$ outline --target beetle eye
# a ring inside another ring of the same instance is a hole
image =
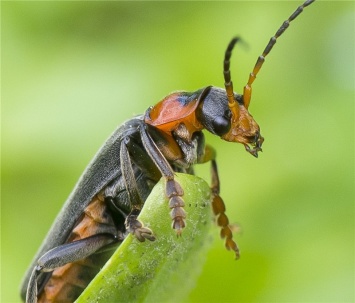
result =
[[[217,135],[221,136],[227,133],[230,129],[231,124],[230,117],[226,117],[226,115],[224,116],[217,116],[213,121],[213,127],[214,131]],[[229,112],[228,116],[230,116],[230,111],[227,112]]]

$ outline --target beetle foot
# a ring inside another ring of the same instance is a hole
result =
[[[137,228],[131,231],[130,231],[140,242],[144,242],[145,240],[146,239],[151,241],[155,241],[156,238],[155,237],[153,234],[152,230],[146,227],[140,227],[142,228]]]
[[[184,220],[186,216],[184,217],[179,216],[174,218],[172,214],[171,216],[173,217],[172,227],[172,228],[176,230],[177,236],[181,236],[182,230],[186,225],[185,220]],[[181,209],[182,211],[184,210],[182,209]],[[173,212],[175,209],[172,211]]]
[[[218,194],[214,193],[212,193],[212,208],[217,220],[216,220],[219,227],[221,227],[221,233],[220,231],[221,238],[225,238],[225,247],[229,250],[233,250],[235,253],[236,259],[239,259],[240,256],[239,249],[236,243],[233,239],[233,236],[232,231],[229,224],[229,220],[226,214],[225,215],[226,208],[225,210],[225,205],[222,199]]]
[[[135,236],[140,242],[144,242],[145,240],[146,239],[152,241],[156,239],[154,235],[153,234],[152,230],[144,226],[144,225],[141,221],[137,219],[138,213],[139,215],[139,210],[135,209],[127,216],[125,224],[128,232]]]
[[[186,212],[183,208],[185,204],[182,198],[178,196],[172,196],[169,201],[169,208],[172,209],[170,213],[171,217],[173,221],[172,224],[172,228],[176,230],[178,236],[180,236],[182,232],[182,230],[186,225],[185,220],[186,216]]]
[[[226,226],[221,228],[221,238],[225,238],[225,246],[227,250],[231,250],[235,252],[236,259],[238,259],[240,258],[240,254],[239,249],[236,243],[232,238],[232,232],[230,226]]]
[[[178,236],[180,236],[182,232],[182,230],[186,225],[185,221],[186,215],[186,213],[183,208],[186,205],[181,197],[183,195],[183,191],[179,183],[176,181],[172,179],[173,180],[167,180],[166,187],[166,194],[169,199],[169,207],[171,210],[170,215],[173,221],[172,224],[172,228],[176,230]]]

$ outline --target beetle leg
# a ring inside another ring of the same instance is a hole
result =
[[[38,290],[37,281],[37,277],[40,272],[40,271],[38,268],[38,266],[35,266],[30,277],[27,288],[26,299],[26,303],[36,303],[37,301]]]
[[[37,303],[37,294],[38,290],[37,285],[37,277],[42,272],[50,272],[57,268],[76,261],[81,260],[93,254],[102,248],[117,241],[117,237],[109,233],[102,233],[79,240],[58,246],[48,251],[38,259],[37,264],[32,273],[30,278],[26,296],[26,303]]]
[[[146,227],[144,227],[143,223],[139,220],[137,218],[140,212],[140,209],[134,208],[127,217],[125,223],[126,227],[130,233],[136,237],[140,242],[144,242],[146,238],[147,239],[151,241],[155,241],[155,236],[153,235],[152,230]]]
[[[211,186],[212,196],[212,207],[214,214],[217,218],[217,223],[221,228],[221,232],[220,234],[222,238],[225,238],[225,245],[228,250],[234,250],[237,260],[240,256],[239,249],[236,243],[233,239],[232,231],[229,224],[229,220],[225,212],[226,210],[224,202],[219,194],[220,190],[220,186],[218,174],[216,161],[212,159],[211,164],[211,168],[212,182]]]
[[[170,214],[173,221],[172,224],[172,228],[176,230],[178,235],[180,235],[182,230],[185,226],[185,222],[186,214],[183,208],[185,203],[181,197],[184,193],[179,183],[174,180],[174,172],[170,165],[153,140],[147,130],[145,125],[142,125],[139,130],[140,130],[141,139],[144,147],[148,154],[160,171],[162,175],[166,181],[166,187],[165,189],[167,198],[169,199],[169,205],[170,209],[172,209]]]
[[[158,182],[161,177],[161,173],[160,172],[152,160],[143,149],[143,148],[132,139],[130,137],[130,140],[127,140],[126,145],[132,160],[139,168],[145,176],[146,176],[150,179],[156,182]]]
[[[151,230],[143,225],[137,218],[143,205],[143,202],[140,196],[135,178],[129,153],[126,145],[128,145],[131,139],[127,136],[123,141],[121,145],[120,152],[121,165],[122,171],[122,175],[131,205],[131,211],[126,218],[125,224],[128,231],[135,236],[138,240],[142,242],[147,239],[154,242],[155,238]]]
[[[213,212],[216,217],[216,220],[219,227],[221,227],[221,231],[220,234],[222,238],[225,238],[225,245],[228,250],[234,250],[237,260],[240,256],[239,249],[236,243],[233,239],[232,231],[229,224],[229,220],[226,214],[226,210],[225,205],[223,199],[219,196],[220,190],[220,183],[218,174],[217,165],[215,158],[215,150],[211,146],[207,145],[205,149],[204,156],[199,159],[201,164],[211,160],[211,172],[212,180],[211,184],[212,202],[212,206]]]

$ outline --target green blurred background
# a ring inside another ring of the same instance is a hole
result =
[[[18,288],[23,274],[61,206],[89,161],[116,126],[133,115],[142,112],[173,90],[194,90],[209,85],[223,86],[222,59],[226,45],[234,35],[240,35],[248,44],[238,46],[232,57],[232,76],[236,91],[241,91],[256,60],[274,32],[301,2],[294,2],[82,2],[1,2],[2,77],[1,132],[2,139],[1,244],[1,302],[19,302]],[[241,145],[228,143],[207,134],[207,140],[217,148],[222,191],[231,221],[240,224],[242,232],[236,237],[243,257],[235,262],[232,253],[226,251],[218,237],[218,229],[202,273],[189,297],[189,302],[354,302],[354,2],[318,2],[306,9],[279,40],[256,80],[250,110],[260,125],[265,139],[264,152],[256,159],[247,154]],[[208,166],[197,171],[209,181]]]

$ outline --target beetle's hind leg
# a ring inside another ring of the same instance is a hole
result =
[[[28,285],[26,297],[26,303],[36,303],[38,292],[37,279],[40,274],[44,272],[50,272],[69,263],[70,263],[82,260],[98,251],[102,248],[114,243],[118,241],[117,237],[109,233],[101,233],[86,238],[61,245],[50,250],[38,259],[37,264],[33,270]]]
[[[128,231],[136,237],[139,241],[144,242],[146,238],[151,241],[155,240],[152,230],[144,226],[144,224],[137,218],[144,204],[139,194],[138,188],[133,171],[132,164],[129,152],[127,148],[130,144],[131,138],[127,137],[123,139],[120,149],[120,155],[121,163],[122,175],[131,205],[131,210],[126,219],[125,224]]]

